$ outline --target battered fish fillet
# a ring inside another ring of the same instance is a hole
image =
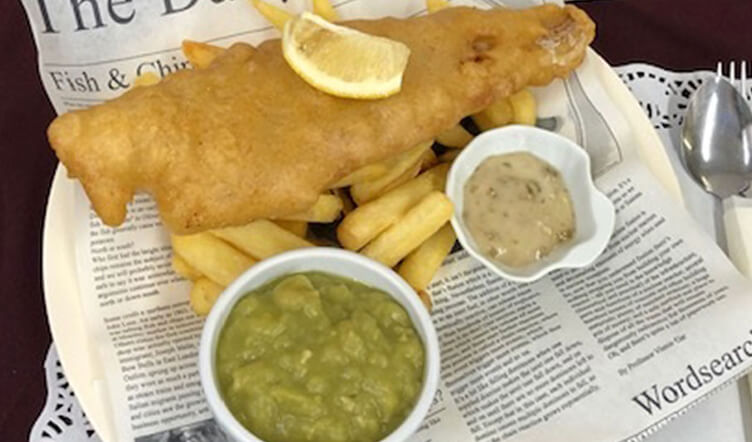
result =
[[[255,49],[245,44],[235,44],[205,70],[177,72],[155,86],[134,89],[105,104],[59,116],[48,128],[49,142],[72,176],[80,180],[102,221],[113,226],[123,223],[127,205],[136,191],[149,191],[156,199],[164,222],[173,233],[183,234],[247,223],[256,218],[274,218],[301,211],[311,206],[327,185],[365,165],[393,156],[434,137],[463,118],[529,85],[545,85],[556,77],[563,77],[580,64],[594,35],[594,25],[585,13],[573,6],[559,7],[550,5],[526,10],[452,8],[420,18],[349,21],[344,25],[405,43],[412,50],[400,93],[388,98],[373,101],[337,98],[316,90],[300,79],[284,61],[279,40],[268,40]]]

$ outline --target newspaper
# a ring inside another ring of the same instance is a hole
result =
[[[597,186],[614,202],[618,218],[610,245],[596,263],[584,269],[558,271],[532,284],[517,284],[499,278],[461,250],[450,255],[429,288],[434,302],[433,316],[441,344],[441,383],[430,412],[412,442],[579,440],[611,441],[641,438],[707,394],[742,375],[752,364],[751,284],[742,278],[711,239],[707,238],[638,160],[630,127],[600,84],[590,54],[581,68],[565,80],[533,90],[539,102],[539,125],[566,135],[585,147],[591,157]],[[81,307],[106,376],[108,405],[117,441],[224,440],[201,393],[196,358],[202,319],[194,315],[187,304],[188,283],[172,272],[169,237],[160,222],[153,199],[139,194],[130,205],[126,222],[116,229],[102,225],[79,186],[75,197],[75,243]],[[184,37],[226,46],[238,40],[256,43],[279,35],[243,0],[163,0],[148,2],[125,0],[23,0],[39,50],[40,76],[57,113],[93,105],[121,94],[137,76],[149,71],[161,76],[190,67],[178,48]],[[425,13],[424,1],[374,2],[347,0],[335,3],[342,17],[410,16]],[[296,13],[311,5],[291,0],[274,4]],[[453,2],[484,7],[501,5],[495,1],[468,0]],[[531,2],[515,1],[510,6],[525,6]]]

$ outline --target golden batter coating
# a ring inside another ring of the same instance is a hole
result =
[[[50,143],[70,173],[82,183],[99,216],[109,225],[120,225],[126,217],[126,205],[138,190],[154,195],[165,225],[175,233],[184,234],[233,225],[242,225],[258,218],[275,218],[307,209],[328,185],[360,167],[393,156],[433,137],[456,124],[459,120],[527,86],[545,85],[557,77],[563,77],[580,64],[594,35],[594,24],[580,8],[549,5],[525,10],[450,8],[427,16],[405,19],[355,20],[344,25],[403,42],[412,50],[400,93],[381,100],[353,100],[334,97],[314,89],[296,75],[283,59],[279,40],[268,40],[255,49],[245,44],[235,44],[206,69],[176,72],[157,85],[133,89],[116,99],[89,109],[71,112],[58,117],[47,130]]]

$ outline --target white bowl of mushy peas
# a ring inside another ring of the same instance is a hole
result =
[[[585,267],[593,263],[606,247],[614,229],[615,211],[610,200],[596,188],[591,177],[590,160],[584,149],[563,136],[530,126],[513,125],[485,132],[474,139],[455,160],[448,176],[446,192],[456,207],[451,222],[463,247],[473,256],[502,277],[518,282],[531,282],[556,269]]]
[[[217,422],[231,440],[242,442],[279,442],[304,440],[313,442],[404,441],[418,429],[428,411],[437,388],[439,376],[439,353],[437,336],[428,313],[415,292],[391,269],[355,253],[335,248],[310,248],[285,253],[260,262],[243,274],[220,295],[206,321],[201,338],[199,359],[202,387]]]

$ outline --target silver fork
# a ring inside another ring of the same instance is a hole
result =
[[[752,101],[752,92],[747,86],[747,81],[748,77],[747,70],[747,60],[742,60],[740,66],[739,79],[736,78],[736,65],[735,61],[730,61],[728,69],[728,74],[727,78],[732,85],[739,91],[746,101]],[[723,63],[718,61],[716,75],[723,78]]]

